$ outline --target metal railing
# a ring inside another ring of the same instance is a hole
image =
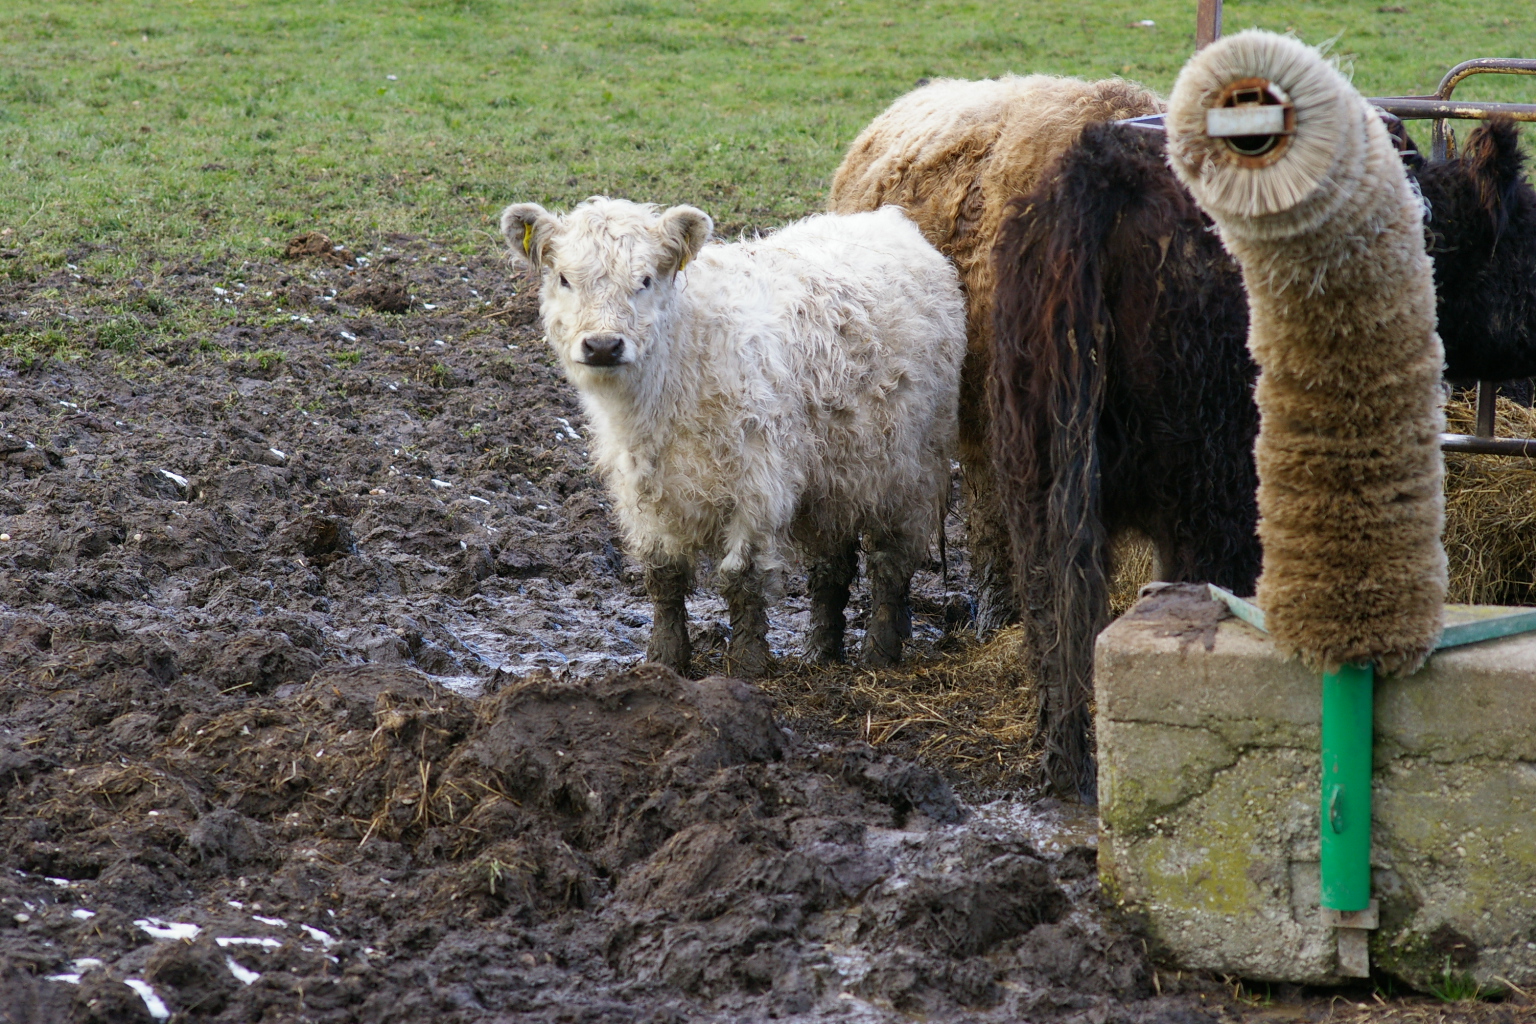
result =
[[[1402,120],[1433,119],[1431,131],[1431,157],[1439,161],[1456,156],[1456,139],[1448,120],[1485,120],[1501,116],[1520,122],[1536,122],[1536,103],[1510,103],[1453,100],[1453,91],[1463,80],[1478,74],[1536,75],[1536,59],[1516,58],[1476,58],[1458,63],[1443,78],[1432,96],[1371,97],[1368,102]],[[1496,404],[1497,382],[1479,381],[1477,387],[1477,406],[1475,434],[1442,434],[1442,450],[1453,452],[1536,458],[1536,439],[1496,437]],[[1223,0],[1198,0],[1195,49],[1200,50],[1221,36]],[[1147,118],[1141,127],[1161,129],[1161,119]]]

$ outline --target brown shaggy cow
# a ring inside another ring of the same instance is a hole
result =
[[[1036,75],[979,81],[937,80],[899,98],[857,137],[834,176],[828,208],[842,214],[899,204],[920,227],[928,240],[954,261],[966,290],[968,350],[960,384],[960,447],[973,575],[977,590],[977,627],[983,632],[1011,621],[1017,614],[1007,528],[996,494],[988,451],[987,379],[989,375],[993,273],[992,250],[1009,201],[1032,190],[1043,172],[1088,124],[1157,112],[1163,104],[1151,91],[1121,79],[1094,81]]]

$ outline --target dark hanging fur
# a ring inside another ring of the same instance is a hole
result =
[[[998,236],[991,401],[993,456],[1011,530],[1027,643],[1039,683],[1045,774],[1056,791],[1093,800],[1096,782],[1089,715],[1093,640],[1108,621],[1109,541],[1121,532],[1138,531],[1155,545],[1157,579],[1214,583],[1251,595],[1260,567],[1252,451],[1259,421],[1251,392],[1257,371],[1246,350],[1248,311],[1240,273],[1204,216],[1165,164],[1162,135],[1121,124],[1090,125],[1030,195],[1016,201]],[[1406,156],[1432,210],[1427,228],[1434,257],[1441,329],[1452,376],[1505,378],[1536,375],[1536,193],[1523,181],[1514,128],[1492,123],[1472,133],[1461,160],[1433,163]]]
[[[999,239],[992,405],[995,466],[1010,515],[1028,643],[1042,689],[1040,724],[1047,776],[1057,791],[1092,798],[1095,782],[1088,721],[1093,640],[1108,620],[1109,539],[1122,529],[1139,529],[1157,544],[1159,579],[1206,579],[1250,589],[1260,566],[1252,512],[1257,483],[1250,455],[1258,417],[1249,392],[1256,372],[1245,351],[1246,307],[1239,271],[1164,163],[1159,135],[1099,124],[1086,129],[1082,139],[1003,227]]]
[[[1427,163],[1410,173],[1417,178],[1429,207],[1427,230],[1430,253],[1435,263],[1438,330],[1445,348],[1448,379],[1461,384],[1483,379],[1499,381],[1536,376],[1536,194],[1524,177],[1524,162],[1515,123],[1495,120],[1472,131],[1458,159]]]

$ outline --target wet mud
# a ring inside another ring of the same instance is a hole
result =
[[[532,289],[493,255],[470,257],[403,236],[350,245],[309,234],[266,263],[155,264],[113,283],[87,279],[83,251],[0,282],[0,725],[0,1022],[356,1022],[898,1020],[1193,1022],[1240,1019],[1248,1012],[1219,981],[1158,972],[1133,921],[1119,920],[1098,893],[1091,825],[1070,808],[956,787],[956,778],[832,724],[798,734],[763,690],[715,675],[725,636],[724,606],[706,586],[691,600],[698,680],[639,664],[650,621],[639,570],[618,551],[605,497],[588,470],[581,411],[540,340]],[[933,651],[963,622],[964,558],[954,529],[947,573],[931,562],[915,581],[918,646]],[[803,580],[790,578],[772,615],[775,670],[790,671],[808,619]],[[48,331],[69,341],[47,357],[32,351]]]

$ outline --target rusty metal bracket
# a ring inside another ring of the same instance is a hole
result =
[[[1199,0],[1197,11],[1196,38],[1196,51],[1203,49],[1221,37],[1222,31],[1223,0]]]
[[[1222,139],[1232,158],[1242,167],[1262,168],[1278,161],[1285,153],[1295,132],[1295,111],[1288,95],[1278,85],[1264,78],[1250,77],[1227,83],[1214,106],[1206,111],[1206,135]]]

